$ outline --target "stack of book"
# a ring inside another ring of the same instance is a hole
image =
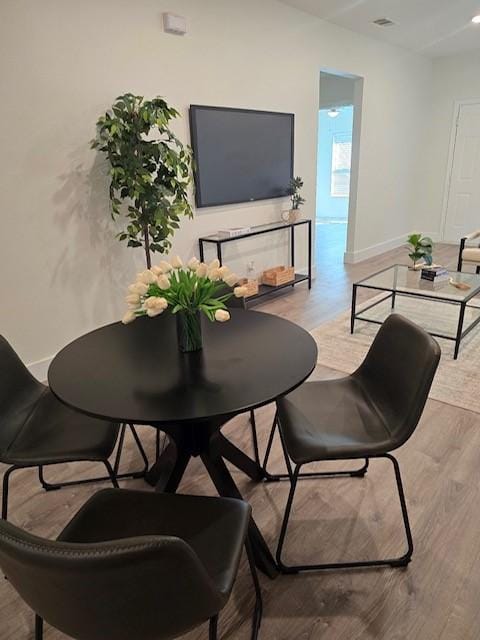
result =
[[[444,267],[440,266],[431,266],[422,268],[421,273],[421,279],[436,283],[440,282],[449,281],[449,274],[448,270]]]

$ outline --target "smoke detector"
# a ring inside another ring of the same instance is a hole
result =
[[[393,21],[387,18],[379,18],[375,20],[372,23],[382,27],[388,27],[396,25]]]
[[[184,36],[187,32],[187,26],[186,19],[182,16],[167,12],[163,14],[163,18],[164,32],[171,34]]]

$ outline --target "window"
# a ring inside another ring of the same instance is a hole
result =
[[[333,135],[332,152],[331,187],[331,197],[349,197],[352,142],[351,134],[347,133],[337,133]]]

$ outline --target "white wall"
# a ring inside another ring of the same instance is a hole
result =
[[[223,105],[295,112],[296,118],[295,172],[305,178],[306,215],[314,215],[319,70],[325,68],[342,70],[365,78],[355,244],[353,249],[362,257],[373,245],[377,249],[399,242],[410,229],[416,203],[414,183],[419,170],[416,164],[427,107],[431,64],[425,58],[330,25],[273,0],[136,0],[2,0],[0,8],[1,145],[0,168],[1,241],[0,258],[0,330],[28,362],[42,361],[78,335],[119,317],[123,310],[124,287],[142,265],[142,254],[116,242],[108,210],[105,164],[89,148],[96,119],[119,94],[129,91],[148,96],[163,95],[186,116],[176,127],[181,138],[188,141],[187,110],[189,103]],[[271,202],[198,211],[194,221],[183,223],[174,243],[174,251],[187,256],[195,250],[197,237],[222,227],[276,220],[285,202]],[[161,15],[166,9],[187,16],[189,35],[180,38],[162,33]]]
[[[449,169],[448,164],[448,159],[455,105],[456,101],[476,99],[480,99],[480,52],[471,52],[467,54],[435,59],[433,69],[432,97],[428,133],[428,139],[423,160],[425,180],[420,196],[419,224],[416,228],[422,228],[435,231],[439,236],[442,231],[441,227],[444,204],[445,187]]]

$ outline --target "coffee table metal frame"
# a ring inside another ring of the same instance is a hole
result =
[[[362,314],[390,299],[392,312],[395,308],[396,296],[400,296],[424,299],[441,303],[451,304],[459,306],[459,314],[457,328],[455,336],[429,331],[432,336],[455,342],[454,359],[458,358],[461,341],[468,334],[480,323],[480,315],[464,328],[465,312],[467,307],[480,310],[479,306],[468,304],[474,297],[480,294],[480,284],[472,289],[465,298],[456,300],[452,297],[442,296],[441,294],[429,295],[428,291],[424,291],[409,289],[396,289],[397,267],[404,267],[404,265],[395,264],[372,274],[354,283],[352,287],[352,299],[350,329],[353,335],[356,320],[382,325],[384,321],[366,317]],[[369,289],[388,292],[387,295],[377,300],[358,311],[356,305],[358,287]],[[370,284],[366,282],[377,276],[388,271],[395,267],[394,283],[392,287]]]

